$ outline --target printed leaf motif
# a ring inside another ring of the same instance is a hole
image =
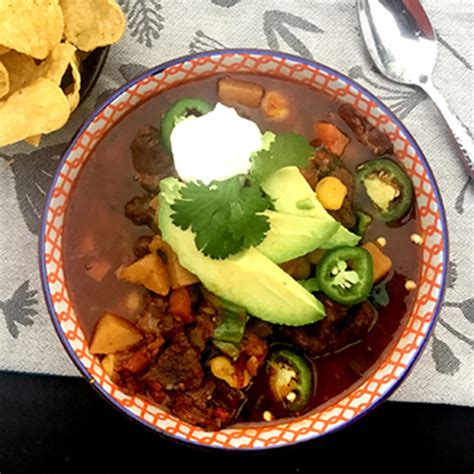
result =
[[[448,264],[447,279],[447,283],[446,281],[447,288],[454,288],[454,286],[457,280],[458,275],[457,270],[457,265],[455,261],[449,261]]]
[[[401,119],[405,119],[416,106],[426,99],[426,95],[420,90],[407,87],[386,85],[380,82],[380,80],[372,80],[363,70],[362,66],[355,66],[350,69],[348,74],[351,78],[365,81],[367,83],[372,87],[380,91],[381,98],[389,103],[391,108]],[[379,76],[380,76],[375,67],[370,70]]]
[[[464,65],[467,69],[472,70],[473,68],[472,64],[468,61],[466,57],[462,55],[462,54],[440,35],[439,32],[436,32],[438,42],[444,47],[458,60]]]
[[[468,191],[468,188],[472,190],[472,186],[470,186],[472,183],[470,178],[467,179],[467,180],[461,189],[461,190],[455,201],[455,209],[461,216],[464,212],[464,204],[466,195]]]
[[[286,12],[272,10],[264,12],[264,23],[263,28],[268,44],[271,49],[280,49],[278,36],[291,48],[301,55],[306,57],[313,58],[312,54],[306,46],[289,28],[290,27],[313,33],[323,33],[322,29],[310,22],[302,18]]]
[[[39,302],[34,298],[38,292],[35,290],[29,290],[29,280],[26,280],[14,293],[11,298],[4,301],[0,301],[0,309],[3,313],[5,318],[7,328],[9,332],[14,338],[18,338],[19,332],[18,325],[26,326],[30,326],[34,324],[32,317],[37,315],[37,310],[33,307]]]
[[[237,4],[242,0],[211,0],[214,4],[219,6],[229,8]]]
[[[46,199],[47,193],[50,187],[61,154],[65,149],[68,143],[60,143],[55,145],[41,148],[37,150],[27,153],[18,153],[9,157],[0,155],[7,163],[14,175],[15,189],[19,207],[29,231],[36,235],[39,234],[40,221]]]
[[[222,49],[227,47],[218,40],[207,35],[203,31],[197,30],[189,46],[189,53],[194,54],[200,52],[217,49]]]
[[[459,308],[461,311],[463,315],[470,323],[474,323],[474,298],[470,298],[461,302],[445,302],[444,305],[446,307],[450,307]]]
[[[450,347],[444,342],[434,336],[433,335],[432,351],[432,355],[436,366],[436,370],[442,374],[453,375],[459,370],[461,364],[460,361],[454,354]]]
[[[159,12],[162,8],[160,3],[156,0],[121,0],[119,2],[128,20],[128,26],[131,36],[135,38],[139,44],[144,44],[147,48],[152,48],[154,41],[158,39],[164,26],[164,18]]]

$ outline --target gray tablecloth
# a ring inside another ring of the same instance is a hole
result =
[[[383,99],[406,124],[426,153],[440,185],[449,220],[451,243],[448,288],[440,320],[421,359],[408,379],[392,398],[399,400],[474,405],[473,371],[474,327],[473,273],[474,265],[474,187],[468,180],[455,156],[456,150],[444,124],[432,103],[419,91],[390,83],[375,72],[363,45],[358,24],[355,0],[297,1],[281,0],[120,0],[128,19],[128,31],[122,42],[112,48],[105,69],[92,94],[74,115],[65,129],[44,139],[37,150],[21,144],[0,150],[0,256],[2,264],[0,278],[0,370],[71,375],[79,375],[62,348],[50,322],[40,289],[37,249],[40,217],[47,192],[61,152],[72,133],[97,104],[116,87],[149,67],[183,54],[225,47],[257,47],[283,50],[321,61],[351,76]],[[474,2],[470,0],[425,0],[425,5],[439,35],[439,56],[434,80],[469,129],[474,130]]]

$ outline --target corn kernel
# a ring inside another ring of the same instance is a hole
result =
[[[319,181],[316,187],[316,196],[325,209],[335,211],[340,209],[348,192],[347,188],[341,180],[332,176],[328,176]]]
[[[410,239],[413,243],[417,245],[421,245],[423,243],[423,239],[419,234],[415,233],[413,233],[412,235],[411,233]]]
[[[264,411],[263,414],[263,419],[268,422],[273,420],[274,418],[273,414],[269,411]]]

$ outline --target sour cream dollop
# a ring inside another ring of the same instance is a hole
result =
[[[190,117],[178,123],[174,128],[171,134],[171,145],[175,167],[180,178],[185,182],[197,180],[207,184],[214,180],[222,180],[240,174],[247,173],[251,165],[250,157],[252,153],[260,149],[262,145],[261,139],[262,135],[256,123],[252,121],[239,116],[235,109],[218,103],[212,111],[200,117]]]

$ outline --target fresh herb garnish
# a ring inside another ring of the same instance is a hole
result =
[[[259,183],[279,169],[288,166],[296,166],[301,168],[306,166],[310,157],[314,154],[314,148],[310,146],[306,138],[294,132],[276,135],[274,139],[262,149],[256,152],[252,156],[252,166],[250,174],[254,181]]]
[[[216,259],[223,259],[251,246],[256,246],[263,240],[269,228],[268,218],[260,213],[270,206],[271,201],[262,191],[258,185],[252,183],[241,176],[235,176],[223,181],[213,181],[208,187],[201,182],[192,182],[188,183],[180,189],[180,196],[171,207],[174,212],[172,216],[173,223],[184,230],[190,228],[196,235],[196,244],[199,250],[209,257]]]
[[[259,183],[274,172],[285,166],[292,166],[304,167],[315,150],[308,143],[306,138],[293,132],[279,135],[268,132],[262,137],[263,147],[251,156],[252,164],[249,176],[237,176],[221,181],[214,181],[208,185],[199,182],[190,182],[179,188],[180,196],[171,207],[174,212],[172,216],[173,223],[184,230],[190,228],[195,234],[196,247],[206,255],[215,259],[222,259],[262,242],[269,228],[268,218],[261,213],[271,206],[271,200],[260,188]]]

